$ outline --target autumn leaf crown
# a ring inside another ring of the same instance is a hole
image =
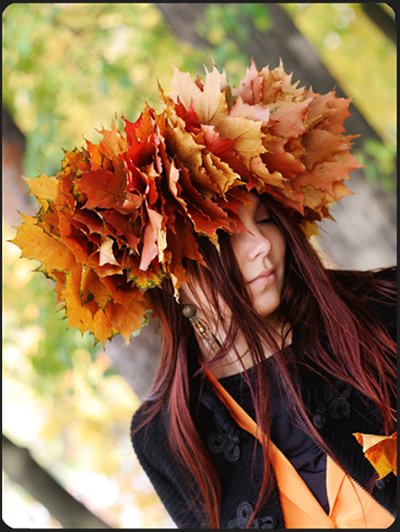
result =
[[[237,214],[245,191],[268,193],[287,208],[289,214],[300,213],[304,229],[308,235],[315,231],[315,222],[330,215],[330,204],[351,193],[344,183],[353,168],[360,166],[350,152],[353,136],[345,135],[343,124],[348,115],[349,100],[337,97],[334,92],[319,94],[293,83],[281,64],[275,70],[265,67],[260,70],[252,62],[236,89],[228,85],[225,73],[215,68],[206,72],[204,81],[175,69],[172,81],[172,95],[168,97],[160,87],[163,109],[159,114],[147,104],[135,123],[123,117],[123,133],[113,122],[110,130],[102,129],[99,144],[86,141],[86,147],[66,152],[57,176],[42,175],[26,181],[41,206],[36,216],[25,216],[13,242],[21,248],[24,256],[41,261],[40,270],[55,281],[58,300],[64,304],[70,325],[91,333],[102,342],[120,332],[128,342],[132,333],[141,328],[151,308],[147,290],[160,285],[165,276],[172,280],[175,292],[186,278],[183,259],[188,258],[204,264],[196,236],[202,235],[218,248],[218,230],[234,233],[241,225]]]

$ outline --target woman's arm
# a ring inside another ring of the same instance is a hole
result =
[[[135,432],[135,428],[138,423],[139,413],[134,415],[132,422],[132,441],[135,452],[141,465],[146,473],[162,503],[176,524],[180,528],[201,528],[205,526],[200,510],[201,506],[192,501],[187,484],[183,478],[178,466],[168,447],[167,440],[167,434],[158,421],[157,417],[147,426]]]

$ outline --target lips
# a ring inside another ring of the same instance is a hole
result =
[[[260,282],[273,282],[275,279],[275,269],[272,268],[268,270],[263,272],[262,272],[247,283],[247,284],[251,284]]]

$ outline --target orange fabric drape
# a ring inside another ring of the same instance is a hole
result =
[[[378,503],[358,484],[347,476],[345,472],[327,455],[326,486],[330,510],[328,515],[292,464],[274,443],[270,440],[271,452],[270,456],[280,494],[281,504],[286,528],[387,528],[393,523],[395,518],[382,506]],[[264,435],[256,423],[229,394],[208,369],[206,373],[218,396],[228,409],[240,427],[249,432],[262,443]]]

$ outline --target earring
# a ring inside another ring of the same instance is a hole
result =
[[[207,333],[208,328],[204,321],[198,317],[196,317],[197,310],[195,306],[191,304],[184,304],[182,308],[182,313],[184,317],[188,318],[191,323],[196,330],[203,341],[207,348],[207,349],[212,350],[213,346],[215,342],[210,341],[210,339]]]

